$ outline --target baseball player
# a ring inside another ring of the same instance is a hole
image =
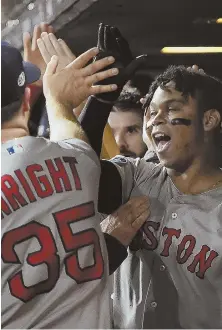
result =
[[[1,207],[2,225],[2,328],[110,328],[110,300],[108,282],[109,273],[106,249],[97,211],[97,200],[100,169],[98,158],[87,142],[87,138],[73,115],[72,109],[89,95],[102,91],[113,91],[113,85],[91,86],[95,82],[115,74],[112,70],[100,71],[111,62],[107,58],[89,65],[85,66],[98,50],[92,49],[84,53],[61,71],[56,71],[58,64],[58,58],[54,57],[47,66],[43,84],[51,128],[51,141],[29,136],[28,121],[30,91],[27,85],[39,79],[41,71],[30,63],[23,62],[20,53],[7,43],[3,43],[1,49],[2,71],[2,125],[1,129],[2,137]],[[139,227],[147,217],[147,212],[144,219],[135,219]],[[128,219],[133,232],[132,219]]]
[[[115,274],[113,299],[114,323],[116,328],[222,328],[222,278],[221,274],[222,262],[222,175],[221,166],[222,124],[222,83],[209,75],[191,71],[182,66],[170,68],[157,78],[150,88],[145,105],[146,112],[144,122],[146,132],[160,161],[159,165],[148,163],[142,159],[128,159],[121,156],[103,163],[101,181],[99,210],[111,209],[111,196],[116,196],[112,199],[113,205],[126,201],[131,196],[148,195],[151,200],[151,217],[143,227],[140,246],[130,252],[128,257]],[[107,104],[106,99],[100,94],[98,98],[90,98],[84,110],[84,115],[81,120],[90,140],[90,133],[96,128],[97,136],[101,135],[101,122],[91,120],[93,116],[97,118],[99,109],[103,108],[103,115],[107,120],[112,106]],[[99,150],[102,141],[96,142],[93,136],[95,150]],[[108,191],[106,187],[108,182],[112,182]],[[115,39],[119,45],[120,38]],[[154,264],[154,256],[158,258]]]

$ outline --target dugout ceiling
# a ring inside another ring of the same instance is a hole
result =
[[[95,45],[97,27],[100,22],[116,25],[121,31],[124,36],[128,39],[135,55],[143,53],[148,53],[150,57],[143,72],[149,72],[154,75],[170,64],[198,64],[203,67],[206,71],[222,78],[222,53],[210,55],[164,55],[160,53],[160,49],[165,46],[222,46],[222,24],[215,24],[212,20],[222,16],[222,0],[116,0],[76,0],[57,16],[53,17],[54,24],[57,30],[57,34],[65,40],[71,47],[74,52],[78,54]],[[63,0],[62,3],[64,5],[69,0]]]

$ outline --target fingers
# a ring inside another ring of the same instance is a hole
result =
[[[64,67],[71,63],[70,62],[74,61],[76,57],[74,55],[64,41],[60,40],[60,42],[53,33],[42,32],[40,40],[39,38],[37,42],[37,43],[43,58],[46,63],[48,63],[53,55],[55,55],[59,57],[59,61],[61,66]]]
[[[132,209],[139,210],[140,207],[144,206],[149,207],[150,205],[149,198],[146,196],[140,196],[138,197],[134,197],[129,200],[126,205],[129,205]]]
[[[99,51],[98,48],[93,48],[88,50],[76,58],[76,60],[70,64],[70,66],[74,66],[77,69],[83,68],[89,61],[93,59],[94,56],[98,54]]]
[[[45,47],[48,52],[51,56],[56,55],[57,55],[56,51],[52,43],[48,33],[44,32],[41,35],[41,39],[42,39],[45,45]]]
[[[30,50],[31,50],[31,37],[30,33],[26,32],[24,33],[23,34],[23,42],[24,52],[26,52]]]
[[[113,68],[115,69],[111,69],[104,71],[100,72],[86,78],[86,83],[90,86],[91,86],[96,83],[100,81],[116,75],[120,72],[119,71],[117,68]]]
[[[36,25],[34,28],[32,42],[32,50],[35,50],[37,46],[37,41],[41,36],[42,33],[52,33],[54,30],[52,26],[44,22],[43,21],[40,25]]]
[[[109,25],[105,25],[104,30],[104,48],[105,50],[109,50],[109,46],[110,34],[110,27]]]
[[[109,26],[109,29],[107,30],[106,37],[106,49],[113,52],[114,53],[118,53],[119,51],[119,47],[115,36],[112,31],[113,31],[114,28]]]
[[[37,40],[41,37],[41,33],[44,32],[53,32],[53,27],[43,22],[44,23],[38,24],[40,25],[35,25],[32,38],[31,37],[29,33],[27,32],[24,33],[23,36],[24,51],[26,51],[27,52],[29,50],[35,51],[37,49],[38,45]]]
[[[55,73],[58,65],[58,57],[54,55],[54,57],[53,55],[50,61],[47,65],[45,73],[45,75],[51,75]]]
[[[49,35],[44,37],[47,38],[48,38],[50,42],[49,48],[50,47],[52,48],[50,49],[54,51],[56,55],[60,56],[64,56],[66,55],[62,47],[61,46],[61,45],[57,39],[54,34],[50,33],[51,34],[47,34]],[[49,52],[49,49],[48,50]]]
[[[46,64],[48,64],[50,62],[51,58],[51,56],[46,47],[44,42],[41,38],[37,40],[37,44],[40,52]]]
[[[104,27],[105,27],[103,23],[100,23],[99,26],[98,32],[97,47],[99,50],[103,50],[105,49],[104,46],[105,46],[104,43]]]
[[[53,33],[54,35],[54,29],[50,24],[48,27],[48,33]],[[44,32],[43,30],[42,32]]]
[[[110,65],[115,61],[114,57],[110,56],[108,57],[106,57],[100,60],[96,61],[91,64],[90,64],[82,70],[83,77],[84,76],[88,76],[94,74],[94,73],[99,71]]]
[[[192,70],[198,72],[199,68],[197,65],[193,65],[192,68]]]
[[[198,67],[200,66],[194,65],[192,67],[188,67],[187,70],[190,71],[191,71],[202,74],[204,75],[205,73],[205,71],[201,68]]]
[[[129,202],[125,205],[127,209],[128,208],[127,212],[127,216],[125,217],[125,221],[130,224],[132,225],[134,221],[138,218],[145,212],[148,210],[149,210],[150,205],[148,197],[144,196],[139,196],[141,197],[135,197],[128,201]]]
[[[37,41],[41,36],[41,26],[39,25],[35,25],[33,33],[32,42],[32,50],[35,50],[37,46]],[[41,23],[41,25],[43,24],[45,23]]]
[[[109,85],[100,85],[92,86],[89,91],[89,95],[94,95],[104,93],[111,92],[115,91],[118,87],[117,85],[113,84]]]
[[[132,223],[131,226],[132,224],[132,226],[136,231],[141,228],[141,227],[146,221],[149,217],[150,215],[150,211],[147,207]]]
[[[66,55],[67,56],[69,57],[71,61],[75,60],[76,58],[76,57],[67,45],[64,40],[60,39],[58,39],[58,41],[61,47]]]
[[[120,207],[117,211],[122,219],[123,219],[125,224],[129,224],[132,225],[132,224],[144,211],[148,210],[150,205],[148,197],[144,196],[139,196],[141,197],[134,197],[130,199],[127,203]]]

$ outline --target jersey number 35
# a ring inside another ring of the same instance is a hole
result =
[[[32,221],[25,225],[9,231],[2,236],[2,260],[6,263],[21,264],[15,250],[15,245],[33,238],[37,239],[42,249],[27,255],[26,261],[29,265],[34,266],[46,264],[48,272],[48,278],[36,284],[29,287],[25,286],[21,269],[8,280],[9,287],[12,295],[24,302],[28,302],[37,295],[51,291],[58,281],[60,274],[60,258],[55,240],[49,227],[34,221]],[[52,214],[60,237],[65,250],[68,255],[64,260],[66,274],[78,284],[102,278],[104,270],[104,263],[101,250],[99,237],[95,229],[91,228],[75,233],[72,232],[70,224],[94,216],[94,205],[92,201],[88,203],[83,204],[67,209],[62,210]],[[93,244],[94,264],[81,269],[78,257],[78,249]]]

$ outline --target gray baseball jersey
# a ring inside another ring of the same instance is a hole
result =
[[[24,137],[2,144],[2,165],[1,182],[2,198],[1,203],[2,221],[2,327],[11,328],[110,328],[110,294],[108,286],[108,273],[107,252],[103,236],[100,229],[99,217],[97,212],[98,188],[100,173],[100,166],[99,161],[95,153],[86,143],[76,139],[55,143],[42,138]]]
[[[167,173],[164,167],[140,160],[128,160],[122,157],[118,157],[112,161],[117,167],[122,178],[124,203],[131,196],[145,195],[149,196],[151,203],[151,215],[143,227],[143,248],[136,252],[130,252],[128,257],[116,272],[114,276],[114,291],[113,296],[114,323],[116,328],[222,328],[222,188],[216,188],[198,195],[186,195],[177,190]]]

